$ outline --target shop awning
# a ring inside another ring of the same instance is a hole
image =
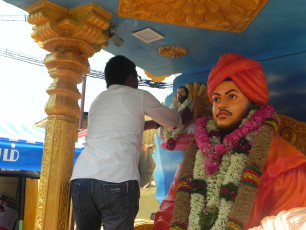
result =
[[[43,152],[44,141],[45,133],[45,129],[36,127],[21,125],[4,124],[0,124],[0,170],[1,168],[0,174],[6,173],[7,174],[12,174],[17,173],[21,171],[33,171],[40,172]],[[84,147],[76,142],[74,162]]]

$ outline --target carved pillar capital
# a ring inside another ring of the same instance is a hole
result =
[[[34,25],[33,29],[32,38],[37,41],[41,48],[51,52],[46,57],[44,62],[49,71],[50,76],[55,80],[50,86],[47,91],[50,96],[49,100],[45,108],[47,115],[65,115],[77,118],[80,116],[80,110],[78,105],[78,101],[81,97],[76,85],[82,81],[82,75],[89,73],[89,67],[88,58],[92,56],[97,52],[108,45],[108,35],[105,31],[110,25],[109,21],[113,14],[111,14],[95,4],[91,4],[71,9],[67,9],[47,1],[41,1],[27,8],[29,13],[28,22]]]
[[[109,28],[110,24],[109,21],[112,16],[112,14],[95,4],[91,4],[71,9],[67,9],[65,8],[46,1],[41,1],[27,8],[29,13],[28,22],[34,25],[33,29],[32,38],[39,43],[42,48],[52,52],[56,51],[63,48],[67,49],[71,48],[79,51],[81,56],[88,58],[108,45],[108,33],[104,32]]]

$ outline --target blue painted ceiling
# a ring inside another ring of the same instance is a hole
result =
[[[69,8],[73,8],[84,4],[95,3],[113,14],[110,22],[119,26],[117,35],[125,40],[123,45],[117,48],[111,41],[105,50],[113,54],[120,54],[126,56],[135,62],[137,66],[157,76],[179,73],[183,73],[174,83],[174,88],[179,84],[197,81],[205,83],[210,70],[217,61],[220,55],[227,52],[235,52],[260,61],[265,69],[270,91],[270,103],[275,106],[278,112],[306,122],[306,14],[306,0],[269,0],[263,8],[243,33],[227,32],[196,28],[121,17],[117,15],[119,0],[98,0],[94,1],[84,0],[51,0],[50,2]],[[132,33],[146,28],[150,28],[164,36],[164,39],[147,44],[134,37]],[[186,47],[188,53],[180,58],[167,58],[159,55],[158,51],[159,47],[170,45]],[[39,1],[31,0],[5,0],[9,3],[23,9]]]

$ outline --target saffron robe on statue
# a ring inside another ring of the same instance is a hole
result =
[[[306,175],[306,156],[285,140],[277,134],[275,134],[270,147],[269,153],[264,166],[262,170],[263,174],[261,178],[261,182],[256,193],[256,197],[250,217],[245,227],[247,229],[260,225],[260,221],[265,217],[275,215],[282,211],[297,207],[306,207],[306,191],[305,187]],[[171,220],[173,212],[176,193],[181,164],[175,175],[174,180],[171,185],[168,193],[161,204],[158,211],[155,216],[155,221],[153,230],[168,230],[171,225]]]

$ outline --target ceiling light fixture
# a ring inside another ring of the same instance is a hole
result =
[[[184,47],[174,46],[164,46],[159,48],[159,54],[162,56],[170,58],[179,58],[183,56],[187,53],[187,51]]]
[[[164,38],[164,36],[163,36],[149,28],[148,28],[132,33],[132,35],[144,42],[146,43],[150,43]]]

